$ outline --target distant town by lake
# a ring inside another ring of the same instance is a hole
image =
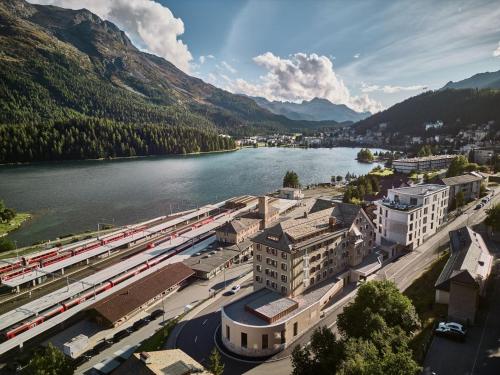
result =
[[[281,186],[283,177],[287,170],[293,170],[298,173],[302,185],[329,182],[332,175],[367,174],[376,164],[359,163],[355,159],[359,148],[304,149],[294,148],[264,148],[248,148],[235,152],[199,155],[142,158],[101,161],[86,161],[43,163],[0,167],[0,196],[10,208],[33,213],[34,217],[30,223],[9,236],[21,246],[28,245],[41,240],[53,239],[62,235],[96,229],[99,222],[113,222],[117,225],[122,225],[226,199],[235,196],[247,194],[261,194],[273,191]]]

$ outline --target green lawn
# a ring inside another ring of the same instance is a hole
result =
[[[449,257],[448,251],[428,267],[421,277],[414,281],[404,293],[412,302],[416,309],[422,323],[422,327],[420,331],[416,333],[409,345],[414,353],[415,360],[422,364],[427,348],[430,343],[432,336],[434,324],[441,317],[447,315],[447,305],[435,304],[435,292],[434,285]]]
[[[381,170],[373,170],[368,174],[382,177],[393,175],[394,173],[395,172],[391,169],[389,168],[385,168]]]
[[[174,320],[167,321],[164,327],[151,336],[151,337],[144,341],[136,351],[136,352],[140,352],[147,351],[145,352],[153,351],[157,351],[162,349],[169,335],[179,320],[173,319]]]
[[[10,222],[6,223],[0,223],[0,237],[9,232],[19,228],[21,226],[24,221],[28,220],[31,216],[29,213],[17,213],[15,217]]]

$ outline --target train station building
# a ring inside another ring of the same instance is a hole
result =
[[[114,293],[93,305],[90,314],[97,324],[106,328],[110,328],[119,326],[124,323],[138,313],[144,310],[161,299],[173,293],[186,283],[189,278],[194,275],[194,271],[181,262],[166,265],[161,269]]]

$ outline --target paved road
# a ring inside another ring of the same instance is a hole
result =
[[[199,301],[208,297],[210,288],[220,290],[224,285],[224,275],[220,274],[210,280],[200,280],[182,289],[173,295],[164,299],[164,303],[160,302],[148,308],[146,313],[137,316],[130,323],[147,315],[152,311],[159,308],[164,308],[166,321],[184,312],[185,306],[189,304],[194,305]],[[84,373],[98,363],[105,359],[113,356],[113,353],[127,345],[133,346],[139,344],[157,331],[161,326],[163,321],[161,317],[146,326],[105,350],[77,369],[77,373]],[[246,264],[226,270],[226,282],[228,283],[248,273],[252,268],[251,262]],[[125,325],[117,329],[101,333],[99,337],[112,337],[114,333],[124,329]]]
[[[490,205],[489,203],[484,209],[474,210],[474,205],[472,205],[453,221],[445,226],[438,232],[417,249],[394,262],[387,265],[376,273],[375,278],[393,280],[401,290],[405,290],[414,280],[418,278],[437,257],[449,241],[448,232],[467,224],[472,225],[483,221],[486,215],[485,211]],[[219,308],[229,302],[227,299],[221,299],[201,312],[195,317],[186,323],[177,341],[177,346],[200,362],[205,364],[209,354],[214,345],[213,336],[220,322]],[[225,366],[225,374],[240,374],[245,373],[254,375],[261,374],[290,374],[291,364],[289,356],[295,345],[307,343],[310,339],[312,328],[298,339],[293,345],[272,359],[281,359],[277,361],[262,363],[247,363],[223,356]],[[332,308],[320,324],[330,326],[336,332],[335,325],[337,315],[341,313],[345,305],[355,297],[355,289]],[[496,196],[492,203],[498,203],[500,196]]]

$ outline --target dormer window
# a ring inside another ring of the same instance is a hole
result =
[[[274,235],[269,235],[268,234],[267,239],[277,242],[279,241],[279,237]]]

